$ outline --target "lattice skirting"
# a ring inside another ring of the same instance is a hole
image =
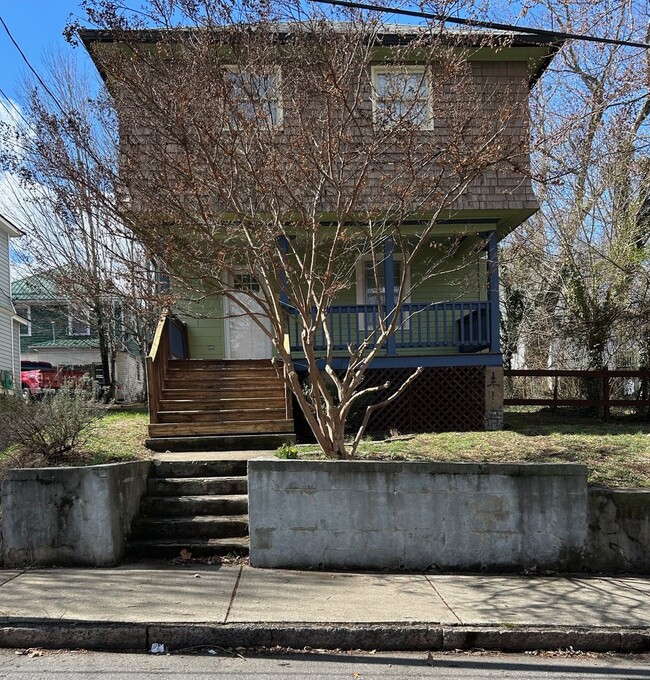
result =
[[[372,416],[367,430],[369,434],[383,434],[393,431],[404,433],[481,430],[485,429],[486,402],[485,367],[479,366],[447,367],[425,368],[423,372],[396,401],[376,411]],[[364,380],[363,387],[375,386],[390,382],[389,388],[372,396],[372,401],[367,400],[351,414],[348,424],[351,432],[358,428],[368,404],[384,399],[397,390],[415,369],[404,368],[370,369]],[[310,432],[299,407],[294,403],[294,416],[296,420],[296,432],[300,440],[310,440]]]

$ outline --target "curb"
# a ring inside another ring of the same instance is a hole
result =
[[[19,648],[39,647],[53,649],[148,650],[153,643],[162,643],[171,652],[198,646],[241,647],[271,647],[357,650],[400,651],[485,649],[493,651],[516,652],[572,648],[577,651],[635,653],[650,651],[650,627],[632,629],[608,628],[500,626],[445,626],[425,624],[268,624],[258,623],[246,624],[130,623],[37,621],[11,623],[0,626],[0,647]]]

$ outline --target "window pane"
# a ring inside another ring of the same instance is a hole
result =
[[[236,290],[249,291],[247,292],[259,293],[261,289],[259,284],[253,275],[244,272],[233,275],[233,286]]]
[[[383,304],[385,287],[384,266],[382,262],[377,265],[376,276],[373,269],[373,265],[371,261],[364,261],[364,268],[365,304]],[[393,288],[395,299],[399,294],[399,287],[401,279],[402,265],[402,260],[394,260],[394,269]]]
[[[90,311],[85,309],[74,308],[76,309],[70,309],[69,318],[69,331],[70,335],[90,335]]]
[[[425,70],[396,69],[392,71],[375,71],[373,75],[373,81],[375,92],[374,104],[376,117],[381,124],[390,125],[403,121],[407,121],[419,127],[424,127],[428,121],[427,109],[429,94]]]
[[[278,101],[279,95],[279,76],[275,73],[267,73],[261,74],[244,71],[229,70],[226,74],[227,81],[230,89],[228,97],[230,106],[238,113],[238,117],[250,121],[265,120],[276,126],[279,121]]]
[[[17,315],[31,322],[30,308],[25,306],[15,306],[16,312]],[[26,326],[20,324],[20,336],[31,336],[31,323]]]

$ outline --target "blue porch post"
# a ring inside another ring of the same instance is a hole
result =
[[[490,352],[495,353],[500,353],[500,314],[498,256],[498,239],[496,231],[490,231],[488,237],[487,247],[488,267],[488,297],[490,304],[490,316],[489,320],[490,328]]]
[[[279,273],[280,293],[280,300],[282,304],[288,304],[288,295],[286,290],[287,286],[287,280],[284,268],[282,268]],[[284,235],[278,236],[279,247],[286,257],[289,252],[289,239]]]
[[[384,245],[384,299],[387,314],[386,323],[391,324],[393,317],[393,310],[395,306],[394,281],[394,240],[392,236],[386,238]],[[391,333],[386,342],[387,355],[392,356],[396,355],[396,342],[395,335]]]
[[[284,312],[281,316],[284,328],[283,330],[284,338],[284,347],[288,353],[291,351],[292,341],[292,328],[291,330],[292,319],[286,307]],[[288,305],[289,301],[287,290],[287,278],[285,268],[280,261],[280,270],[278,274],[280,290],[279,291],[279,297],[281,305]],[[288,238],[284,234],[278,237],[278,245],[285,257],[289,254],[290,245]]]

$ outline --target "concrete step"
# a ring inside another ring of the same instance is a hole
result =
[[[286,433],[244,434],[234,434],[211,436],[188,436],[150,437],[145,440],[145,446],[151,450],[158,452],[201,452],[267,450],[274,450],[283,444],[291,445],[295,443],[296,438],[293,432]]]
[[[171,461],[154,460],[151,466],[149,474],[150,478],[186,478],[199,477],[203,478],[214,477],[234,477],[247,476],[247,459],[232,459],[230,460],[193,460]]]
[[[196,516],[160,517],[138,517],[132,524],[132,537],[146,539],[164,538],[171,539],[204,538],[220,538],[243,537],[248,536],[248,515],[241,515],[224,517],[212,515],[200,515]]]
[[[158,422],[163,423],[213,423],[243,421],[265,421],[277,419],[285,419],[286,411],[284,407],[277,409],[266,408],[227,410],[208,410],[200,409],[201,401],[196,401],[195,406],[197,410],[170,411],[162,410],[158,411]]]
[[[209,477],[201,478],[197,477],[183,478],[149,478],[147,482],[147,496],[190,496],[247,494],[247,477],[232,476],[230,477]]]
[[[127,555],[134,558],[171,558],[179,556],[183,549],[188,550],[193,557],[203,557],[231,555],[248,555],[249,542],[247,537],[210,538],[204,539],[197,537],[193,537],[182,540],[170,539],[165,540],[159,539],[141,539],[129,541],[127,545]]]
[[[148,496],[143,499],[140,508],[140,514],[144,517],[170,517],[196,515],[221,515],[225,516],[244,515],[248,512],[248,505],[247,496],[241,494],[230,495],[181,496],[177,497],[169,496]]]
[[[151,424],[147,427],[151,438],[160,437],[216,435],[264,434],[277,433],[292,433],[294,428],[293,420],[283,419],[267,419],[261,420],[227,421],[216,423],[161,423]]]

